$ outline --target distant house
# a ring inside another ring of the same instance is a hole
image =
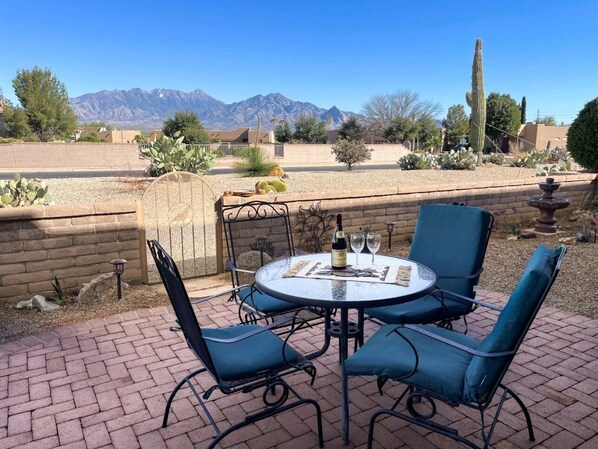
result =
[[[521,126],[518,135],[517,144],[520,151],[525,151],[535,148],[539,149],[562,148],[567,148],[567,134],[570,126],[548,126],[531,122]]]
[[[212,130],[206,131],[212,141],[217,142],[237,145],[258,143],[275,143],[274,132],[272,131],[260,131],[259,135],[258,137],[258,132],[250,128],[239,128],[232,130]]]
[[[81,139],[82,137],[89,136],[93,134],[97,135],[99,139],[107,143],[135,143],[135,137],[141,134],[141,130],[109,130],[104,127],[81,127],[76,130],[74,136],[76,141]]]

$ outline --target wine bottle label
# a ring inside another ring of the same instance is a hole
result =
[[[340,250],[338,250],[332,249],[332,257],[331,264],[333,268],[337,269],[341,269],[346,268],[347,264],[347,253],[346,249]]]
[[[345,237],[344,231],[337,231],[336,234],[337,239],[344,239]]]

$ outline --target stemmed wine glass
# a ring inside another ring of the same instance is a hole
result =
[[[381,245],[381,235],[377,233],[369,233],[367,236],[367,246],[369,250],[372,254],[372,266],[374,263],[374,258],[375,254],[379,249]]]
[[[356,259],[355,264],[357,267],[358,263],[358,255],[363,249],[365,245],[365,236],[363,232],[357,232],[355,233],[351,233],[350,242],[351,248],[356,255]]]

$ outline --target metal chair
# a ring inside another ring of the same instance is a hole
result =
[[[252,201],[244,204],[228,206],[222,209],[222,221],[226,237],[228,254],[227,265],[230,271],[233,287],[230,291],[231,299],[239,303],[239,318],[242,323],[256,323],[260,320],[270,322],[277,317],[294,314],[301,310],[302,317],[309,320],[322,318],[325,311],[314,308],[305,309],[286,301],[280,300],[264,293],[254,286],[254,273],[263,265],[277,259],[294,256],[302,253],[294,247],[288,207],[283,203],[272,203],[260,201]]]
[[[312,385],[316,374],[316,367],[288,345],[288,338],[284,341],[274,334],[270,329],[286,323],[273,323],[267,326],[249,325],[232,326],[224,328],[201,328],[199,324],[175,263],[156,240],[147,242],[177,317],[178,327],[170,330],[181,331],[189,347],[204,367],[192,372],[178,383],[169,396],[165,410],[162,427],[167,427],[171,403],[181,387],[187,383],[217,434],[208,448],[213,448],[227,435],[240,428],[296,407],[307,404],[315,407],[318,430],[319,445],[323,448],[322,423],[320,406],[315,400],[302,398],[282,377],[302,370],[310,375]],[[220,430],[204,402],[216,389],[227,395],[239,392],[247,393],[263,388],[262,399],[266,408],[246,416],[244,420],[231,426],[225,430]],[[207,371],[216,382],[200,396],[192,380],[196,376]],[[292,402],[287,402],[291,393],[297,398]],[[287,321],[299,319],[290,316]],[[201,299],[193,304],[206,301]]]
[[[560,269],[566,250],[564,245],[553,250],[541,245],[530,260],[523,274],[504,308],[471,299],[473,304],[501,312],[492,331],[480,341],[450,330],[428,325],[383,325],[369,341],[345,362],[344,376],[364,375],[376,376],[380,392],[388,379],[398,380],[408,386],[390,408],[376,411],[370,421],[367,449],[371,449],[376,421],[379,417],[387,415],[396,417],[446,436],[473,448],[480,448],[477,444],[459,435],[458,430],[439,423],[433,419],[436,414],[436,400],[454,407],[462,405],[478,410],[481,418],[481,433],[483,448],[488,448],[504,402],[510,395],[518,403],[525,417],[530,441],[535,441],[530,415],[521,399],[509,388],[503,384],[503,378],[534,320]],[[499,400],[492,421],[487,429],[483,413],[490,406],[497,391]],[[422,412],[418,403],[426,400],[429,405],[427,413]],[[398,411],[398,406],[405,397],[406,411]]]
[[[457,204],[443,205],[426,205],[420,207],[417,224],[408,258],[430,267],[437,275],[437,290],[423,298],[406,303],[384,307],[365,309],[366,314],[376,321],[391,324],[419,324],[438,323],[441,327],[452,328],[452,321],[463,318],[467,326],[465,316],[472,311],[474,304],[468,300],[475,298],[475,287],[483,269],[483,263],[494,220],[493,215],[484,209]]]

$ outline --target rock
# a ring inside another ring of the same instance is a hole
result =
[[[41,312],[47,312],[56,310],[60,308],[60,306],[51,302],[47,301],[46,297],[39,295],[35,295],[32,299],[32,303],[33,307],[37,308]]]
[[[15,306],[16,309],[32,309],[33,306],[32,301],[33,303],[33,299],[28,299],[30,300],[25,300],[18,302]]]
[[[569,221],[572,222],[578,221],[579,217],[576,215],[570,215],[568,218]]]
[[[515,235],[511,235],[507,236],[506,240],[518,240],[519,236]]]
[[[536,238],[536,234],[534,231],[526,230],[527,231],[522,231],[520,235],[521,238],[526,239]]]
[[[77,298],[79,302],[86,303],[95,303],[110,300],[117,299],[117,292],[115,275],[111,272],[106,274],[102,274],[95,278],[89,283],[84,284],[79,293]],[[129,287],[128,283],[122,282],[122,286],[123,290]]]

